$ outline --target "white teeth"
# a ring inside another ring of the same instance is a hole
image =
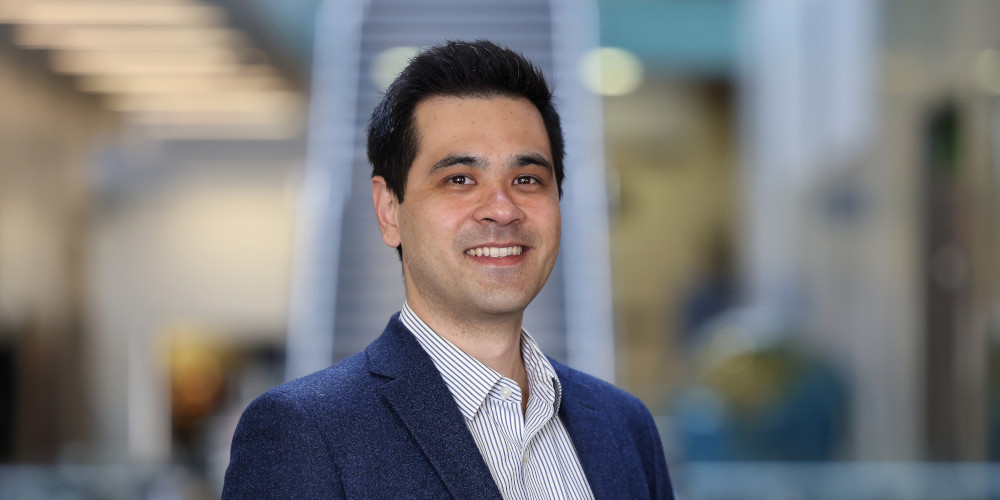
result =
[[[495,258],[501,258],[509,256],[520,255],[523,253],[523,246],[511,246],[509,247],[482,247],[470,249],[465,252],[467,255],[480,257],[483,256]]]

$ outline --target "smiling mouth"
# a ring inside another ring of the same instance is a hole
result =
[[[510,246],[506,247],[479,247],[470,249],[465,251],[465,254],[470,256],[483,257],[500,258],[517,255],[521,255],[523,251],[523,246]]]

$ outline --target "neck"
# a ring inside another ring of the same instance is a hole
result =
[[[441,310],[416,301],[411,301],[408,296],[407,304],[415,314],[437,333],[466,353],[502,375],[513,380],[523,387],[527,387],[527,376],[520,350],[522,312],[516,314],[491,316],[480,318],[472,318],[456,317],[448,311]]]

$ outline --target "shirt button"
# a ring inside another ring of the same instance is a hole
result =
[[[511,388],[506,387],[502,387],[499,392],[500,392],[500,396],[505,400],[507,399],[511,396],[512,392]]]
[[[523,460],[525,463],[529,462],[530,458],[530,451],[531,450],[527,449],[524,451]]]

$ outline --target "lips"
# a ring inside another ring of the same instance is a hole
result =
[[[525,247],[517,245],[513,245],[511,246],[503,246],[499,247],[491,246],[487,246],[471,248],[465,251],[465,254],[470,256],[481,257],[500,258],[517,255],[521,255]]]

